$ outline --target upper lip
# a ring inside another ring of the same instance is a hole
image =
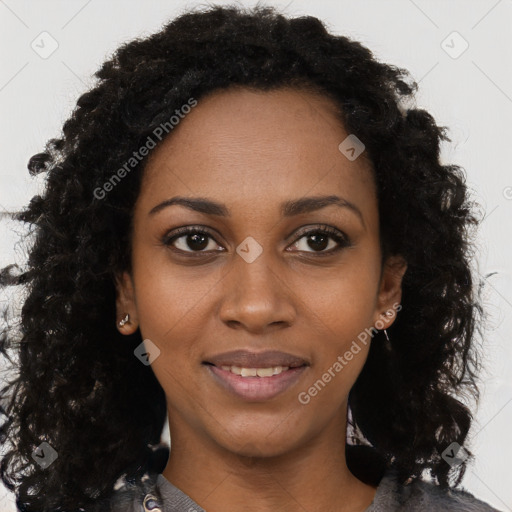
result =
[[[279,366],[296,367],[306,365],[310,365],[308,361],[302,357],[287,353],[273,350],[261,352],[254,352],[242,349],[227,352],[211,356],[202,363],[211,363],[216,366],[233,366],[249,368],[266,368]]]

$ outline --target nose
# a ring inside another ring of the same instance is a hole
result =
[[[255,261],[249,263],[237,255],[234,259],[233,266],[223,280],[223,293],[219,311],[220,319],[231,328],[244,329],[255,334],[262,334],[272,330],[287,327],[293,324],[296,316],[296,308],[294,304],[295,295],[277,268],[263,252]]]

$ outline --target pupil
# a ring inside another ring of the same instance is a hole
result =
[[[205,248],[208,244],[208,237],[205,235],[199,234],[198,233],[194,234],[188,235],[187,243],[189,247],[189,248],[194,249],[201,250]],[[202,243],[201,241],[202,238]],[[195,246],[193,245],[196,244]]]
[[[315,249],[322,250],[326,248],[328,244],[327,242],[328,238],[326,235],[322,234],[313,234],[309,236],[310,240],[312,239],[313,241],[313,246],[309,244],[311,248]],[[318,239],[322,239],[322,242],[318,243]],[[315,246],[316,243],[316,248]]]

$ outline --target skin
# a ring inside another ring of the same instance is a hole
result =
[[[370,342],[305,406],[298,401],[298,394],[309,389],[349,348],[360,333],[382,319],[381,329],[389,327],[396,316],[382,316],[401,300],[401,281],[407,265],[400,257],[390,258],[381,266],[376,188],[370,163],[364,155],[350,162],[337,147],[349,134],[333,113],[334,104],[315,93],[287,88],[266,92],[235,88],[205,96],[150,156],[135,209],[132,242],[132,272],[118,276],[117,319],[129,312],[130,322],[118,329],[126,335],[140,328],[143,339],[150,339],[161,351],[151,366],[166,394],[172,451],[163,475],[208,512],[243,509],[248,512],[362,511],[373,501],[376,488],[362,483],[348,470],[345,459],[345,440],[348,394],[367,358]],[[241,348],[259,351],[276,349],[303,357],[311,363],[293,387],[267,401],[247,402],[224,391],[212,378],[202,362],[214,354]],[[359,209],[362,220],[349,208],[330,205],[316,211],[282,218],[279,205],[286,200],[334,194],[347,199]],[[225,204],[232,216],[222,217],[193,211],[176,204],[149,215],[150,209],[172,196],[206,197]],[[297,230],[306,226],[311,229],[330,225],[348,236],[352,245],[322,257],[339,244],[330,237],[321,246]],[[199,249],[186,235],[173,241],[175,251],[161,239],[178,227],[199,225],[210,228],[212,234]],[[235,250],[250,235],[264,250],[259,257],[249,264]],[[209,253],[195,258],[186,255],[201,251]]]

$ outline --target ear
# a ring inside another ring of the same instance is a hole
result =
[[[135,291],[133,281],[131,275],[125,271],[120,275],[116,275],[115,279],[116,293],[116,324],[119,331],[123,334],[132,334],[138,327],[138,318],[135,297]],[[119,323],[128,314],[129,318],[127,322],[120,326]]]
[[[385,326],[381,329],[386,329],[392,325],[396,317],[397,312],[402,308],[400,304],[402,297],[402,280],[407,268],[407,263],[403,257],[399,255],[395,255],[389,257],[384,264],[380,283],[374,320],[374,324],[380,319],[379,323]]]

